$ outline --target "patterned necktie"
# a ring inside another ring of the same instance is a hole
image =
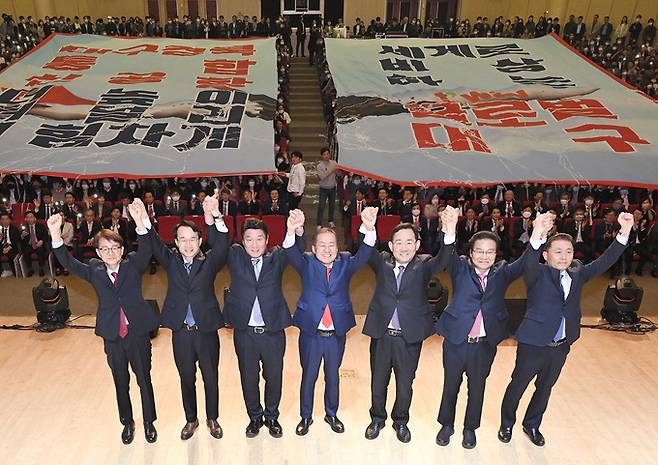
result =
[[[333,322],[330,310],[328,303],[327,303],[324,310],[322,317],[322,324],[323,324],[325,328],[330,328],[333,323]],[[328,283],[330,280],[331,269],[330,267],[326,267],[326,277]]]
[[[469,337],[476,337],[480,336],[483,319],[482,311],[479,309],[474,323],[469,333]],[[476,273],[480,281],[480,283],[483,293],[486,289],[487,276]]]
[[[392,329],[400,330],[401,326],[399,321],[399,317],[397,308],[395,308],[393,315],[389,324],[389,327],[394,328]],[[399,291],[403,274],[406,266],[400,265],[398,267],[398,273],[396,277],[397,290]]]
[[[188,304],[186,316],[184,322],[186,324],[189,326],[193,326],[197,323],[196,322],[193,315],[191,307],[191,304]],[[187,263],[188,262],[183,262],[186,271],[189,277],[192,268],[193,262]]]
[[[122,306],[120,306],[119,327],[119,336],[124,339],[128,333],[128,326],[126,321],[126,317]],[[112,276],[114,280],[113,283],[116,289],[118,286],[118,272],[111,272]]]
[[[565,327],[565,319],[564,314],[561,318],[560,325],[556,334],[553,340],[557,342],[563,338],[563,334],[566,338]],[[562,271],[560,274],[560,278],[559,285],[560,283],[560,288],[563,294],[563,298],[566,300],[567,296],[565,291],[566,271]]]
[[[35,226],[33,225],[31,225],[29,226],[30,230],[30,244],[33,248],[37,241],[38,243],[35,231]]]
[[[188,275],[191,273],[191,269],[193,264],[192,262],[188,263],[189,262],[184,262],[184,266]]]

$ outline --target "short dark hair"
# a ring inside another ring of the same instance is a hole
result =
[[[331,154],[329,147],[325,146],[320,149],[320,155],[321,155],[325,152],[330,152]]]
[[[291,153],[291,157],[297,157],[301,159],[299,160],[303,160],[303,156],[302,152],[298,151],[294,151]]]
[[[251,229],[262,230],[267,237],[269,234],[268,229],[266,224],[261,220],[257,218],[247,218],[243,223],[241,227],[241,234],[243,237],[247,229]]]
[[[556,233],[548,238],[545,245],[544,250],[549,250],[553,242],[560,240],[570,242],[572,246],[574,245],[574,241],[572,236],[568,234],[564,233]]]
[[[11,221],[12,217],[12,216],[10,212],[6,211],[2,211],[1,213],[0,211],[0,218],[4,217],[2,216],[7,216]]]
[[[122,236],[118,233],[110,229],[102,229],[94,236],[93,243],[94,247],[98,249],[100,239],[105,239],[112,242],[117,243],[120,247],[124,247],[124,241]]]
[[[408,222],[404,222],[406,223],[401,223],[397,225],[392,229],[391,234],[391,241],[392,241],[396,233],[403,230],[412,230],[416,241],[420,240],[420,234],[419,230],[410,223]]]
[[[479,231],[473,235],[470,239],[468,243],[468,249],[469,255],[474,249],[475,243],[479,240],[493,240],[496,244],[496,251],[498,251],[500,247],[501,243],[500,237],[495,233],[491,231]]]
[[[177,233],[180,227],[188,227],[192,229],[197,235],[200,239],[202,236],[202,234],[200,229],[195,222],[186,220],[183,220],[180,222],[174,227],[173,232],[174,237],[177,238]]]

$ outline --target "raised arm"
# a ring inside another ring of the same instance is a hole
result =
[[[541,267],[539,261],[539,257],[542,244],[548,232],[553,226],[554,218],[552,214],[548,213],[538,214],[533,222],[533,232],[529,247],[530,256],[526,257],[523,263],[523,271],[525,279],[527,285],[531,285],[538,279]]]
[[[369,262],[372,256],[375,255],[375,246],[377,239],[375,225],[376,224],[378,208],[376,207],[367,207],[361,212],[362,226],[363,230],[361,231],[364,235],[364,238],[357,251],[356,255],[350,258],[350,265],[353,273]]]
[[[48,228],[50,232],[52,240],[52,248],[59,262],[64,268],[68,269],[74,274],[88,281],[91,281],[91,270],[89,266],[73,257],[69,254],[67,249],[64,245],[61,235],[61,228],[62,219],[61,215],[58,213],[51,216],[47,221]]]
[[[503,270],[506,276],[507,283],[511,283],[520,277],[524,273],[526,261],[529,260],[539,264],[539,255],[541,250],[541,246],[545,240],[545,232],[533,227],[533,231],[529,241],[522,255],[518,259],[511,263],[506,264]],[[536,249],[532,246],[533,243],[539,247]]]
[[[592,262],[583,267],[582,275],[584,280],[587,281],[609,269],[620,257],[628,244],[629,236],[634,223],[633,215],[630,213],[620,213],[618,217],[618,221],[621,227],[620,230],[611,244],[602,255]]]
[[[428,280],[439,272],[445,270],[451,262],[454,256],[456,256],[454,249],[456,240],[456,230],[459,214],[458,209],[446,205],[446,209],[441,214],[441,222],[443,234],[443,244],[438,254],[424,263],[424,270],[425,278]]]
[[[290,263],[297,271],[301,276],[305,264],[304,255],[298,242],[304,240],[296,238],[303,235],[303,227],[305,220],[304,214],[300,209],[290,210],[287,222],[287,232],[286,237],[283,243],[283,248],[287,258]]]
[[[228,258],[229,245],[228,236],[228,229],[225,224],[219,210],[218,193],[216,193],[212,196],[208,196],[204,199],[203,206],[207,237],[212,253],[208,255],[212,268],[218,271],[224,266]]]
[[[153,251],[152,242],[148,236],[148,226],[150,226],[150,222],[148,218],[148,214],[144,205],[140,198],[135,198],[133,202],[128,207],[129,212],[135,222],[138,241],[138,250],[133,256],[133,262],[135,266],[140,272],[144,272],[150,261]]]

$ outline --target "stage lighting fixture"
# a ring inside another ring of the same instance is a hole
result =
[[[601,315],[609,324],[636,324],[639,320],[637,313],[641,304],[643,295],[643,289],[636,284],[630,277],[625,276],[616,280],[614,284],[609,285],[605,293],[603,307],[601,311]]]

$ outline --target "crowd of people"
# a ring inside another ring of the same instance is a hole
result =
[[[458,209],[460,217],[457,231],[457,250],[465,254],[470,238],[479,231],[491,231],[500,238],[499,259],[513,260],[521,255],[532,233],[532,222],[537,213],[552,212],[556,223],[550,234],[564,232],[574,236],[576,255],[587,264],[607,248],[618,232],[617,218],[621,212],[633,213],[632,243],[616,266],[611,269],[611,275],[636,273],[641,276],[649,264],[652,276],[657,277],[658,221],[654,207],[658,194],[652,190],[611,186],[574,186],[547,184],[496,185],[488,188],[399,186],[339,171],[328,147],[323,147],[316,167],[320,178],[320,196],[316,219],[318,228],[328,224],[332,229],[340,220],[347,245],[354,245],[352,222],[367,206],[377,206],[381,215],[398,215],[401,222],[411,223],[418,230],[423,252],[436,255],[440,248],[441,213],[448,205]],[[295,171],[303,168],[301,152],[293,152],[292,172],[258,176],[145,179],[104,178],[97,180],[75,180],[44,176],[5,175],[0,186],[3,239],[2,255],[9,258],[4,277],[14,274],[13,258],[23,251],[29,266],[32,252],[38,255],[41,275],[48,253],[48,238],[39,220],[45,221],[53,212],[60,212],[66,221],[65,243],[81,260],[93,255],[92,238],[103,227],[115,230],[123,237],[129,250],[136,241],[135,227],[127,206],[136,198],[142,198],[155,225],[159,216],[178,216],[201,215],[203,199],[218,192],[222,214],[235,219],[239,216],[286,215],[299,206],[306,174]],[[56,272],[67,271],[58,266]]]

